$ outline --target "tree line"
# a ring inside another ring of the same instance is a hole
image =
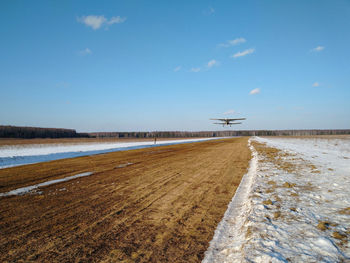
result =
[[[75,129],[52,128],[27,127],[9,126],[1,126],[0,124],[0,138],[24,138],[28,139],[35,138],[69,138],[84,137],[88,137],[90,136],[86,133],[77,133]]]
[[[350,134],[350,129],[330,129],[324,130],[311,129],[307,130],[237,130],[215,131],[193,131],[195,132],[187,131],[165,131],[143,132],[104,132],[90,133],[89,135],[94,137],[101,138],[111,137],[118,138],[174,138],[197,137],[218,137],[241,136],[295,136],[318,135],[331,135]]]
[[[174,138],[207,137],[218,137],[241,136],[296,136],[319,135],[333,135],[350,134],[350,129],[323,129],[295,130],[237,130],[215,131],[163,131],[141,132],[106,132],[84,133],[78,133],[73,129],[51,128],[28,127],[8,126],[0,126],[0,138],[77,138],[81,137],[90,138],[162,138]]]

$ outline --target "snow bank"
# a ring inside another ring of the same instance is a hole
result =
[[[255,179],[257,166],[257,153],[248,140],[248,144],[252,152],[252,157],[248,171],[243,177],[239,186],[232,200],[228,206],[228,208],[222,220],[219,224],[216,230],[213,238],[202,262],[204,263],[219,262],[242,262],[244,258],[243,257],[242,250],[246,240],[245,234],[247,229],[246,224],[247,217],[251,209],[251,204],[249,200],[249,196]]]
[[[74,144],[42,144],[24,145],[0,146],[0,169],[3,168],[21,165],[55,160],[67,158],[71,158],[90,155],[119,151],[152,147],[177,144],[203,141],[217,139],[222,139],[220,138],[199,138],[197,139],[171,140],[158,141],[155,145],[153,141],[143,142],[128,142],[106,143],[96,143]]]

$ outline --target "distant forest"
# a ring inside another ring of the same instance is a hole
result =
[[[155,138],[153,137],[162,138],[173,138],[196,137],[216,137],[239,136],[295,136],[318,135],[331,135],[350,134],[350,129],[340,129],[318,130],[313,130],[238,130],[216,131],[201,131],[197,132],[185,131],[166,131],[144,132],[106,132],[90,133],[89,135],[93,137],[100,138],[108,137],[123,138]]]
[[[1,126],[0,124],[0,138],[24,138],[28,139],[35,138],[71,138],[84,137],[88,137],[90,136],[86,133],[78,133],[73,129],[51,128],[28,127],[8,126]]]
[[[165,131],[143,132],[107,132],[85,133],[78,133],[73,129],[49,128],[28,127],[8,126],[0,126],[0,138],[80,138],[135,138],[174,138],[197,137],[216,137],[239,136],[295,136],[318,135],[333,135],[350,134],[350,129],[335,129],[319,130],[315,129],[311,130],[238,130],[216,131],[200,131],[196,132],[186,131]]]

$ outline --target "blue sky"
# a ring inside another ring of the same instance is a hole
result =
[[[79,131],[219,130],[224,128],[213,125],[209,118],[222,117],[247,117],[246,121],[234,129],[269,129],[350,128],[350,2],[345,0],[327,1],[318,0],[310,1],[140,1],[30,1],[2,0],[0,7],[0,124],[11,125],[73,128]]]

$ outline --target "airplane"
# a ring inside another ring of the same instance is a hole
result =
[[[243,122],[235,122],[233,121],[240,120],[244,120],[247,118],[240,118],[234,119],[224,118],[222,119],[209,119],[212,120],[218,120],[222,122],[218,123],[213,123],[216,124],[223,125],[223,128],[226,124],[228,127],[228,124],[231,128],[231,125],[237,124],[241,124]]]

